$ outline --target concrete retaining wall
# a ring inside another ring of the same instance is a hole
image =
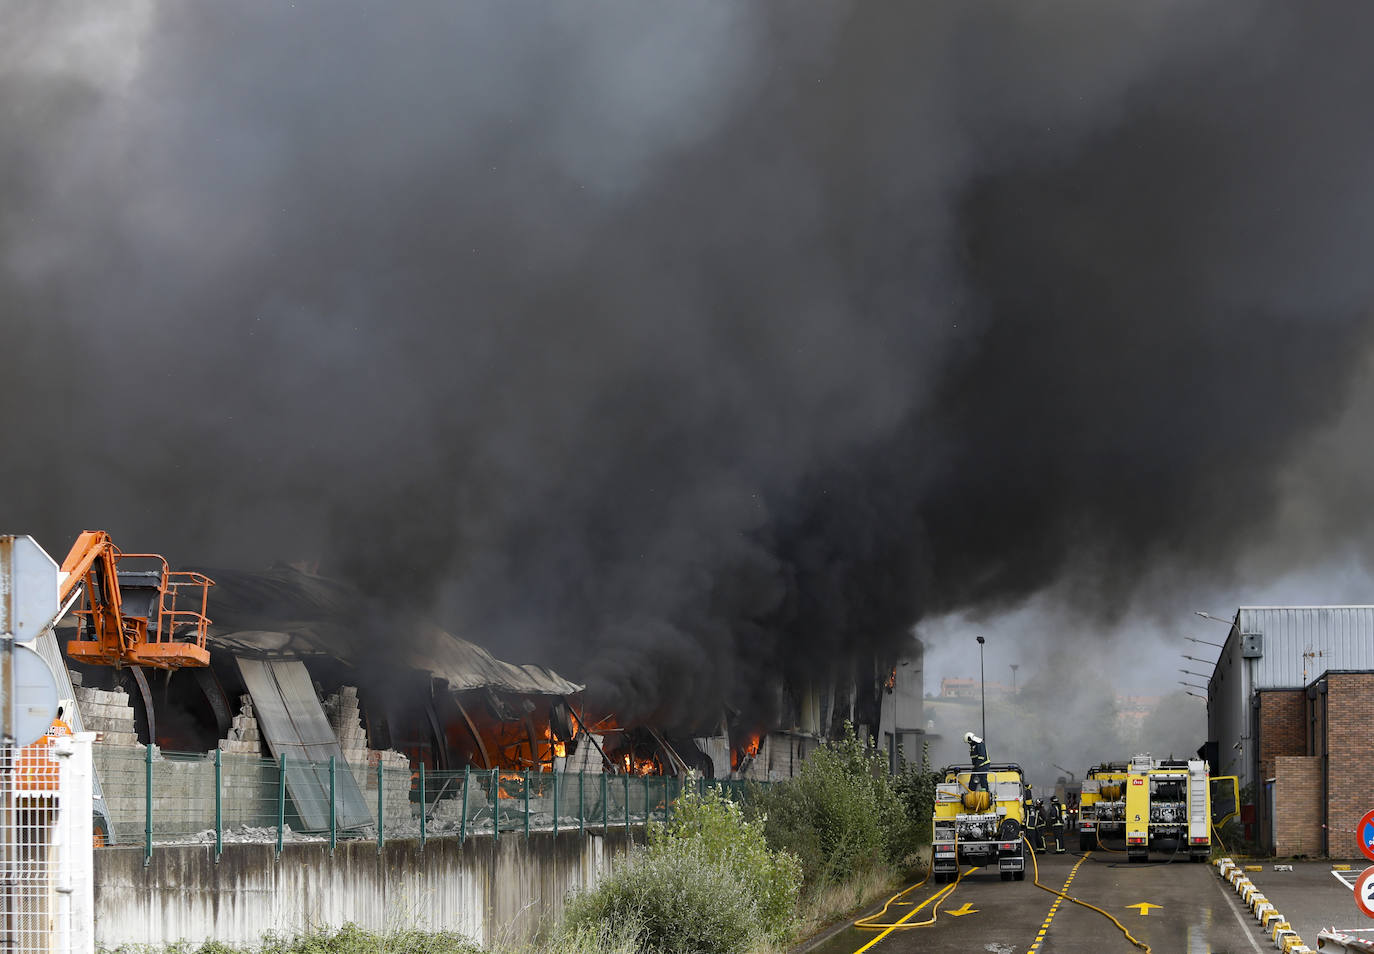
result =
[[[471,838],[461,848],[456,839],[431,840],[421,852],[416,841],[390,842],[379,852],[374,842],[340,842],[332,858],[325,843],[288,843],[276,859],[273,845],[227,844],[217,864],[211,846],[169,846],[157,848],[147,869],[140,848],[106,848],[95,851],[96,944],[107,949],[130,943],[149,944],[214,940],[255,946],[266,932],[294,934],[351,923],[379,932],[413,928],[459,932],[484,945],[494,940],[524,941],[561,912],[568,892],[596,883],[625,852],[629,841],[624,831],[611,831],[604,837],[576,833],[507,835],[497,842],[489,837]]]

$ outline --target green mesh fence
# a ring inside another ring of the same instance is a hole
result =
[[[701,792],[713,787],[732,800],[743,801],[766,783],[620,775],[470,770],[421,772],[393,762],[313,763],[217,753],[180,753],[141,746],[100,745],[95,748],[95,766],[103,785],[110,818],[106,844],[143,846],[147,859],[158,844],[208,844],[217,848],[237,842],[327,841],[331,846],[343,839],[417,839],[421,845],[433,838],[526,837],[532,832],[599,832],[643,828],[647,822],[670,820],[673,803],[689,784]],[[343,809],[343,788],[351,782],[367,807],[366,823]]]

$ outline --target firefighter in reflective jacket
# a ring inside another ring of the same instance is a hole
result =
[[[990,762],[984,740],[970,731],[965,734],[964,739],[969,746],[970,757],[974,771],[970,780],[970,791],[988,791],[987,776],[984,770]]]
[[[1044,851],[1044,843],[1039,816],[1039,809],[1033,798],[1031,786],[1027,784],[1023,801],[1024,823],[1027,835],[1032,847],[1036,851]]]
[[[1062,803],[1058,800],[1057,795],[1051,795],[1049,808],[1050,816],[1050,825],[1052,829],[1055,841],[1055,853],[1065,853],[1064,838],[1064,833],[1066,822],[1066,812]]]

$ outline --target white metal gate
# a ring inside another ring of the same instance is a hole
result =
[[[0,745],[0,950],[7,954],[88,954],[93,950],[92,803],[91,734],[61,736],[20,749]]]

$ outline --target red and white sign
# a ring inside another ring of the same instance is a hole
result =
[[[1374,862],[1374,809],[1363,815],[1356,827],[1357,842],[1362,853],[1370,860]]]
[[[1140,778],[1132,779],[1132,786],[1139,786],[1144,784],[1144,779]]]
[[[1354,898],[1356,906],[1366,917],[1374,918],[1374,865],[1363,871],[1357,878],[1354,888]]]

